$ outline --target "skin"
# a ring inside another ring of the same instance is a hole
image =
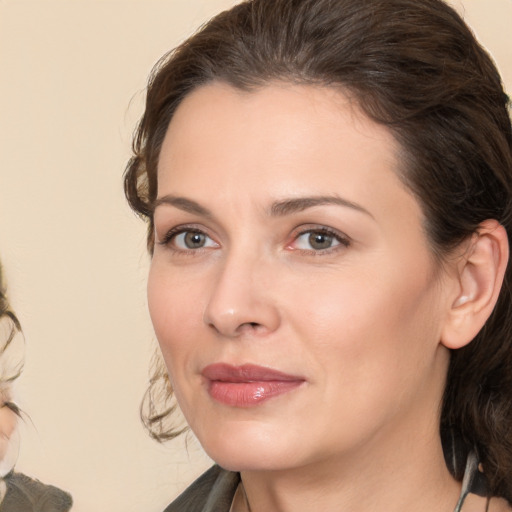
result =
[[[158,201],[154,216],[156,241],[148,283],[149,310],[176,395],[187,421],[209,455],[224,468],[240,471],[252,511],[348,510],[353,512],[381,510],[452,511],[461,488],[446,471],[438,432],[439,410],[450,355],[440,340],[460,285],[455,272],[436,264],[423,230],[424,220],[419,204],[397,177],[399,147],[388,131],[364,117],[344,93],[321,87],[273,84],[249,93],[213,83],[189,94],[178,108],[164,140],[158,168]],[[304,378],[303,386],[251,408],[230,407],[212,399],[200,371],[207,365],[219,362],[261,365]],[[327,229],[333,234],[331,247],[320,249],[311,245],[309,235]],[[293,200],[306,197],[341,198],[347,204],[298,204]],[[204,234],[202,247],[187,247],[182,233],[192,229]],[[190,201],[168,201],[171,196]]]
[[[3,459],[7,451],[8,445],[10,438],[14,431],[16,427],[17,421],[17,417],[15,413],[8,407],[4,403],[3,398],[0,407],[0,461]],[[0,392],[0,396],[4,394],[1,390]]]

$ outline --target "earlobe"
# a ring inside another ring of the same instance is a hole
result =
[[[509,256],[509,250],[507,234],[503,226],[497,220],[485,220],[479,227],[477,231],[467,244],[466,249],[459,259],[457,270],[457,293],[451,304],[441,335],[441,343],[448,348],[457,349],[467,345],[479,332],[491,314],[499,296]]]

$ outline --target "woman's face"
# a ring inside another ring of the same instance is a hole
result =
[[[180,105],[168,129],[161,152],[158,173],[158,198],[154,215],[156,238],[148,285],[150,313],[180,407],[208,454],[224,467],[238,470],[287,469],[377,450],[408,450],[416,442],[427,443],[436,438],[440,404],[448,361],[447,351],[439,342],[448,302],[444,274],[435,266],[422,226],[422,215],[418,203],[397,177],[399,150],[389,131],[365,118],[347,96],[330,88],[277,84],[244,93],[223,84],[211,84],[194,91]]]

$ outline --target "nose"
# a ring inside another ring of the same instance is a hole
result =
[[[233,255],[226,260],[216,276],[209,300],[206,306],[203,317],[205,323],[223,337],[234,338],[245,335],[262,336],[273,332],[280,326],[280,315],[276,304],[272,297],[274,287],[271,266],[260,260],[247,258],[246,256],[237,257]]]

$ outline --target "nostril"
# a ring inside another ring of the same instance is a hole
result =
[[[262,326],[262,324],[255,322],[243,322],[231,332],[233,336],[237,336],[244,332],[252,331],[257,332]],[[225,333],[230,331],[227,327],[222,327],[217,326],[214,322],[209,322],[208,327],[212,329],[218,333]]]
[[[236,329],[236,333],[238,334],[242,334],[244,332],[248,333],[249,332],[257,333],[262,327],[262,324],[257,322],[244,322],[239,325]]]

